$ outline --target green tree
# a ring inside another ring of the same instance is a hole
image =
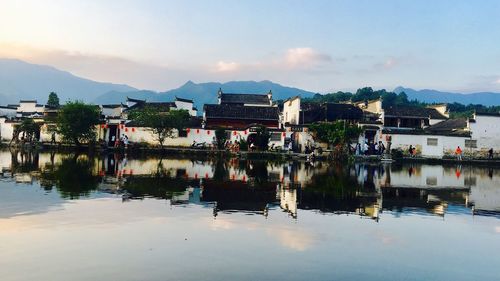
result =
[[[264,126],[260,126],[256,128],[254,142],[255,140],[255,144],[259,149],[264,151],[268,149],[268,146],[270,137],[270,133],[266,127]]]
[[[168,112],[160,112],[152,107],[146,106],[140,110],[136,110],[130,113],[129,118],[135,121],[141,125],[150,129],[163,149],[164,145],[165,138],[174,137],[174,131],[178,132],[184,129],[189,125],[190,117],[188,110],[171,110]]]
[[[313,133],[317,139],[330,145],[335,146],[339,145],[342,147],[347,147],[351,140],[357,139],[362,132],[362,130],[359,126],[347,123],[343,121],[337,121],[332,123],[328,123],[324,122],[311,125],[309,128]]]
[[[225,129],[222,128],[218,128],[215,130],[215,134],[218,148],[221,149],[223,149],[225,144],[227,140],[227,135]]]
[[[47,106],[54,108],[59,108],[60,105],[59,100],[57,93],[53,92],[50,92],[47,103]]]
[[[95,140],[96,132],[96,126],[99,122],[100,116],[100,111],[97,106],[86,104],[80,101],[66,103],[60,110],[57,121],[57,130],[62,136],[64,140],[71,142],[78,146],[82,143],[89,142]]]
[[[32,142],[33,141],[36,134],[40,132],[40,124],[36,123],[31,119],[27,118],[22,121],[18,126],[17,131],[18,129],[18,134],[22,134],[24,136],[24,140],[28,142]]]

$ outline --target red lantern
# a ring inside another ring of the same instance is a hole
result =
[[[128,128],[125,128],[125,132],[128,132]]]
[[[283,131],[282,136],[285,137],[286,135],[285,131],[284,133]]]
[[[186,131],[188,134],[190,132],[190,128],[187,128]]]
[[[237,133],[236,131],[235,131],[233,131],[233,135],[235,135],[236,137]]]
[[[210,130],[208,130],[207,133],[207,135],[210,135]]]
[[[132,128],[132,132],[135,132],[135,128]]]
[[[245,129],[244,134],[247,135],[247,131]]]
[[[196,131],[197,135],[199,133],[199,129],[197,129]]]
[[[103,124],[102,123],[101,128],[105,128],[105,125]]]

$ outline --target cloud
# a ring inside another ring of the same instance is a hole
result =
[[[220,61],[216,63],[215,71],[218,72],[234,72],[239,70],[240,68],[240,64],[235,62],[230,62]]]
[[[403,60],[404,59],[391,57],[387,59],[383,62],[376,63],[373,65],[373,69],[376,70],[389,70],[394,68],[400,65],[400,64]]]
[[[332,62],[332,57],[326,54],[320,53],[313,49],[308,47],[302,47],[298,48],[291,48],[286,51],[285,60],[286,64],[290,67],[309,67],[315,65]]]
[[[285,227],[282,227],[271,230],[269,228],[266,233],[271,234],[272,232],[272,237],[276,238],[283,246],[292,250],[299,251],[305,251],[315,244],[315,237],[310,233],[304,230],[296,228],[292,229]]]
[[[249,73],[267,71],[281,72],[293,70],[299,72],[305,70],[312,71],[324,68],[326,66],[331,66],[333,61],[332,57],[326,54],[317,51],[309,47],[301,47],[297,48],[291,48],[276,56],[270,58],[258,60],[252,62],[240,63],[232,61],[228,62],[220,59],[213,67],[215,72],[224,73],[233,73],[237,72],[242,73]]]

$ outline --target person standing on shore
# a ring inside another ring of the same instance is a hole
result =
[[[493,158],[493,152],[494,152],[493,148],[490,148],[488,152],[488,159],[492,160]]]
[[[457,150],[456,148],[455,153],[457,156],[457,160],[462,161],[462,150],[459,145],[458,147],[457,145]]]

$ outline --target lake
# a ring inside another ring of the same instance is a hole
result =
[[[387,164],[372,165],[318,162],[313,164],[297,161],[272,161],[208,158],[136,157],[114,154],[96,156],[46,153],[27,153],[0,151],[0,280],[314,280],[500,280],[500,169],[457,165]]]

